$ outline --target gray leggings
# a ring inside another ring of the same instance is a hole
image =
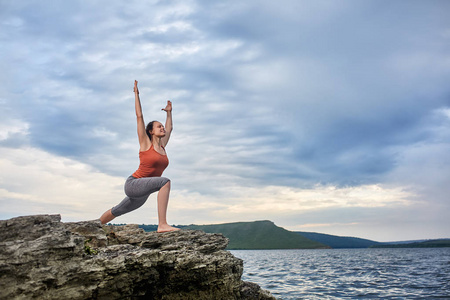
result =
[[[155,192],[160,190],[166,183],[170,181],[168,178],[162,177],[150,177],[136,178],[131,176],[126,180],[125,187],[125,193],[127,196],[116,206],[111,209],[111,213],[116,217],[132,211],[138,208],[144,204],[150,195]]]

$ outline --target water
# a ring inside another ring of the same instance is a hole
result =
[[[319,250],[236,250],[230,251],[233,255],[244,260],[244,269],[243,280],[257,283],[263,288],[268,290],[278,299],[416,299],[450,299],[450,248],[443,248],[409,249],[341,249]]]

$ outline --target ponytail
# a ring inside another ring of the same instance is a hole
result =
[[[152,121],[148,123],[146,127],[146,132],[150,140],[151,141],[152,141],[152,137],[150,133],[153,130],[153,126],[154,122],[156,122],[156,121]]]

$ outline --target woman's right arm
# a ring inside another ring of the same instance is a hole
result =
[[[141,105],[140,101],[139,92],[137,85],[138,82],[135,80],[134,84],[135,102],[135,106],[137,122],[137,130],[139,141],[140,147],[140,151],[145,151],[149,149],[151,143],[149,138],[147,134],[146,135],[145,123],[143,117]]]

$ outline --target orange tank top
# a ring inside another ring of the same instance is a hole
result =
[[[136,178],[149,177],[160,177],[165,169],[166,169],[169,163],[167,155],[163,155],[154,150],[153,145],[146,151],[139,151],[140,164],[138,169],[132,176]]]

